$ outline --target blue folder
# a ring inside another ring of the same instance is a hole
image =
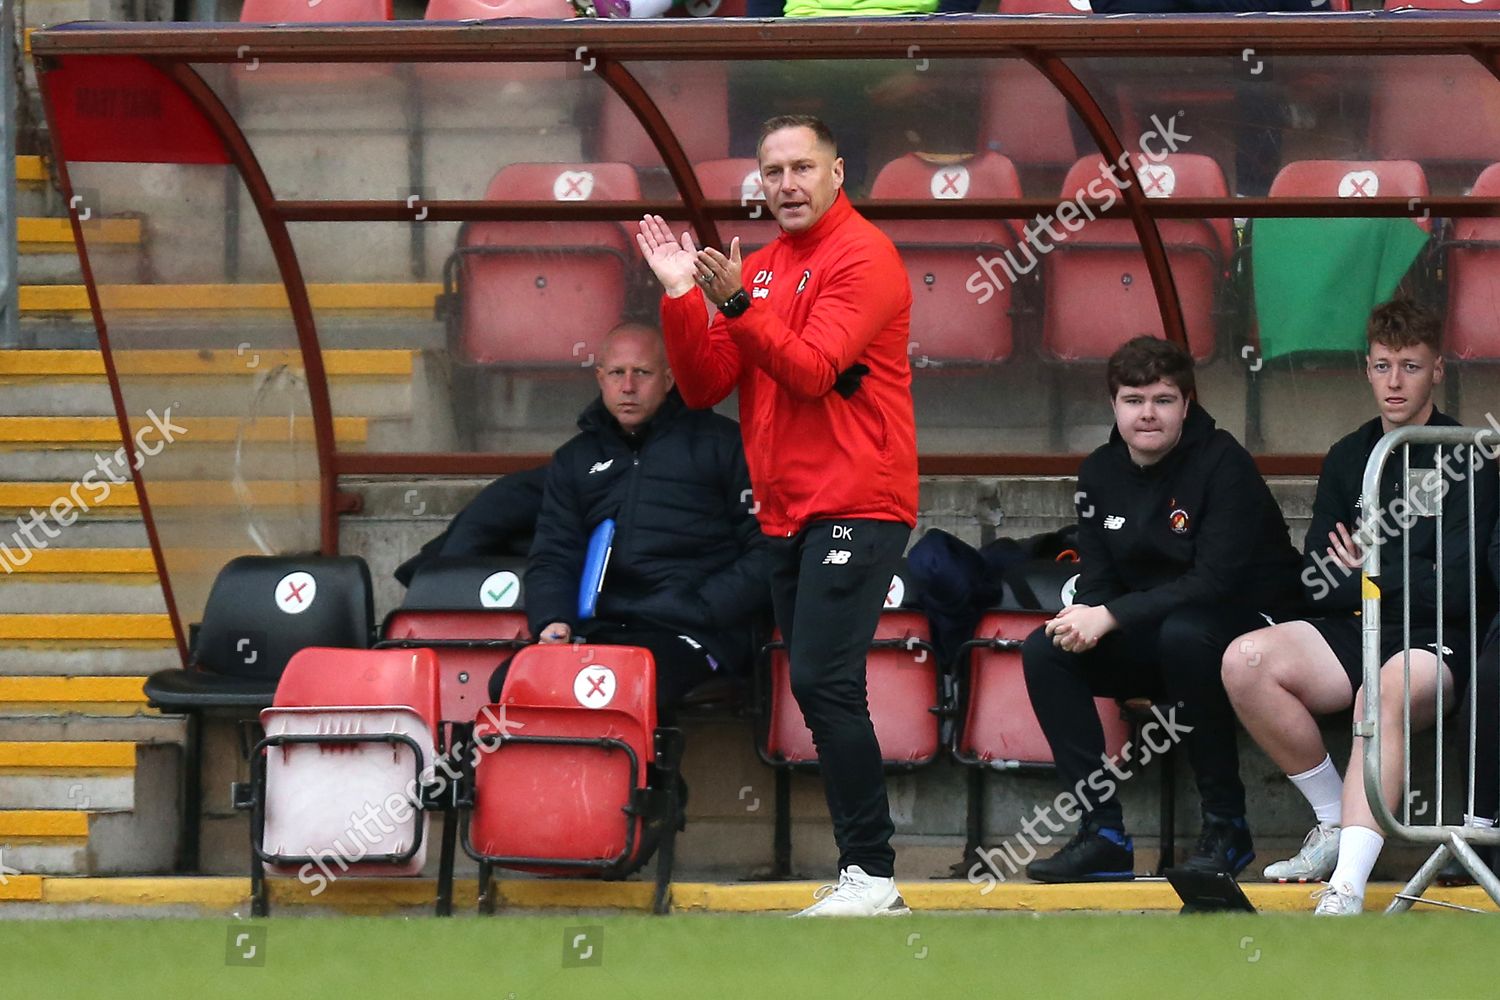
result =
[[[615,520],[607,518],[597,526],[590,537],[579,587],[578,604],[580,621],[591,619],[595,613],[598,598],[602,590],[611,552],[615,528]]]

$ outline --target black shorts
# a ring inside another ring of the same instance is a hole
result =
[[[1363,684],[1361,619],[1352,617],[1306,619],[1321,635],[1343,668],[1355,692],[1359,691]],[[1461,700],[1467,688],[1471,671],[1469,636],[1465,630],[1445,627],[1443,633],[1443,648],[1442,661],[1452,673],[1455,683],[1454,696],[1444,707],[1450,709]],[[1383,664],[1407,648],[1403,631],[1400,627],[1382,627],[1380,660]],[[1436,652],[1436,628],[1427,625],[1415,626],[1411,628],[1410,649]]]

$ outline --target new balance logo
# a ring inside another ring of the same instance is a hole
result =
[[[1118,530],[1122,528],[1125,523],[1125,517],[1117,515],[1110,515],[1105,517],[1104,522],[1104,528],[1107,530]]]
[[[598,462],[593,464],[589,471],[590,475],[607,470],[613,464],[613,459],[602,462]]]
[[[850,550],[839,550],[835,549],[828,552],[823,561],[822,565],[842,565],[847,564],[851,556]]]

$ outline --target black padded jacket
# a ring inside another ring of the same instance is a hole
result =
[[[596,623],[678,631],[700,641],[722,666],[738,672],[751,661],[753,625],[769,608],[769,553],[752,510],[749,478],[738,423],[711,411],[688,409],[674,388],[650,422],[636,434],[627,436],[597,398],[577,421],[581,432],[558,449],[550,465],[526,575],[527,615],[535,634],[552,622],[565,622],[585,638]],[[614,544],[594,621],[578,621],[578,590],[590,534],[606,517],[616,520]]]

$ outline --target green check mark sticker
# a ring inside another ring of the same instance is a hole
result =
[[[488,576],[481,585],[479,597],[481,606],[488,608],[508,608],[516,605],[519,594],[520,581],[516,573],[509,571],[501,571]]]

